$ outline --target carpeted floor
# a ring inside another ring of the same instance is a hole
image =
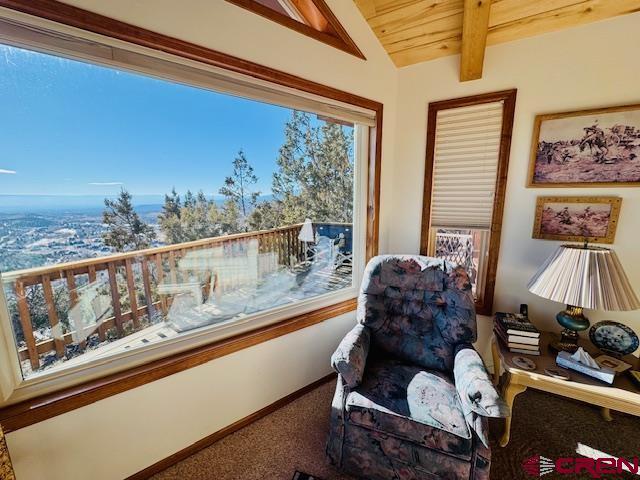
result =
[[[327,433],[330,404],[335,386],[331,381],[272,414],[229,436],[155,476],[156,480],[181,479],[192,480],[290,480],[297,469],[325,480],[351,480],[352,477],[340,474],[325,460],[324,449]],[[516,397],[510,444],[505,448],[497,446],[497,439],[502,430],[502,421],[491,422],[491,432],[493,440],[491,478],[498,480],[529,479],[520,467],[524,460],[537,454],[554,459],[561,456],[574,456],[578,442],[616,457],[632,457],[640,454],[640,418],[614,412],[614,422],[604,422],[597,408],[565,398],[529,390]],[[571,478],[552,473],[549,478]],[[612,476],[608,478],[638,478],[626,473],[626,477]]]

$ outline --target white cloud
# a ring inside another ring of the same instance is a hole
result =
[[[13,170],[4,169],[0,169],[0,174],[16,174],[17,172]]]
[[[90,182],[89,185],[98,186],[117,186],[124,185],[124,183],[122,182]]]

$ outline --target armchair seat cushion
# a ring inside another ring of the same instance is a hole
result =
[[[465,419],[453,381],[444,373],[402,363],[398,360],[388,359],[370,359],[367,365],[362,383],[348,394],[345,403],[346,419],[349,423],[380,432],[432,449],[439,450],[466,460],[470,459],[472,450],[472,436]]]

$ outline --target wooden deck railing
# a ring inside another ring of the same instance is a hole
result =
[[[164,282],[167,275],[170,282],[175,283],[179,280],[178,261],[191,251],[222,246],[225,254],[233,255],[234,249],[242,251],[242,244],[250,240],[258,240],[258,252],[277,254],[278,265],[290,265],[304,256],[303,247],[297,239],[301,224],[281,228],[230,235],[94,258],[55,265],[4,273],[2,282],[12,284],[16,297],[18,315],[26,346],[18,350],[22,361],[28,359],[34,371],[40,367],[40,355],[54,351],[57,358],[64,357],[67,344],[74,343],[81,335],[73,335],[83,332],[69,331],[63,334],[54,296],[54,282],[57,288],[66,288],[69,296],[69,311],[79,303],[79,290],[100,280],[101,284],[108,285],[111,316],[98,322],[97,333],[100,341],[105,341],[109,330],[115,328],[117,336],[125,336],[125,325],[131,321],[134,328],[139,327],[141,317],[147,314],[151,317],[157,309],[166,312],[168,299],[158,294],[157,287]],[[41,287],[53,338],[36,342],[28,297],[29,290]],[[129,300],[123,304],[121,289],[126,291]]]

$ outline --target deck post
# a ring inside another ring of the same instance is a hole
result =
[[[47,308],[50,325],[52,329],[52,333],[54,340],[54,344],[57,358],[63,358],[65,354],[65,344],[64,337],[57,313],[51,282],[49,275],[42,275],[42,284],[45,301]]]
[[[124,334],[123,322],[120,299],[120,296],[117,283],[117,274],[115,266],[115,263],[111,262],[108,265],[109,282],[112,300],[112,304],[114,315],[114,319],[117,331],[119,336],[123,336]]]
[[[125,261],[125,269],[127,280],[128,291],[131,313],[131,317],[135,328],[137,329],[140,325],[138,314],[137,295],[135,287],[135,280],[133,272],[131,259],[127,258]]]
[[[40,366],[39,358],[36,346],[27,299],[25,287],[23,282],[17,281],[15,285],[15,293],[17,298],[20,321],[26,345],[31,366],[33,370],[37,370]]]

